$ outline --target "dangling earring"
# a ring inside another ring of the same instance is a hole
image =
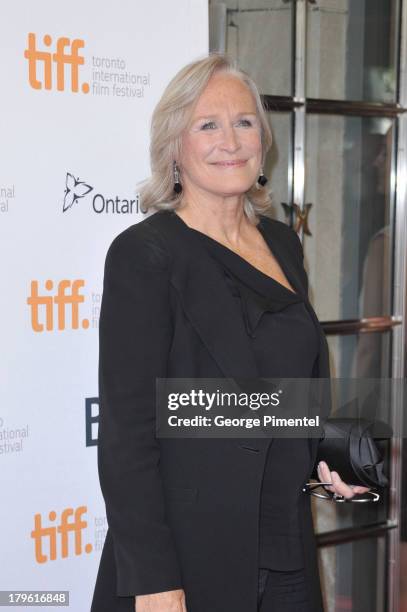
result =
[[[263,172],[263,168],[260,169],[260,174],[257,181],[261,187],[264,187],[268,181],[267,177],[265,176]]]
[[[174,185],[174,192],[179,195],[182,191],[182,184],[180,183],[179,170],[177,166],[176,162],[174,159],[173,165]]]

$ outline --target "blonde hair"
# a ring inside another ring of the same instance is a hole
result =
[[[167,86],[152,115],[150,149],[151,177],[143,182],[140,189],[140,198],[142,209],[146,212],[150,209],[179,209],[182,195],[174,193],[173,163],[180,158],[182,134],[191,120],[194,106],[205,88],[212,75],[222,71],[233,74],[248,86],[254,98],[261,127],[262,157],[263,162],[272,142],[272,135],[257,87],[247,73],[237,67],[231,59],[223,54],[213,53],[206,57],[188,64],[177,73]],[[257,214],[270,214],[271,201],[267,190],[256,183],[247,191],[244,205],[246,214],[253,223],[258,223]]]

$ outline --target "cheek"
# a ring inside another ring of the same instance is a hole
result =
[[[182,158],[184,167],[192,166],[204,162],[212,153],[216,145],[214,142],[207,138],[198,136],[184,139],[182,146],[182,152],[183,150]]]
[[[209,136],[205,134],[194,134],[184,138],[182,142],[182,154],[181,161],[185,171],[195,174],[197,172],[210,172],[211,168],[205,166],[205,162],[212,159],[216,152],[218,145],[217,139],[213,135]],[[240,143],[243,152],[247,153],[252,159],[252,163],[256,163],[260,161],[262,154],[262,146],[260,133],[256,131],[249,131],[239,134]]]
[[[253,133],[248,133],[244,139],[244,143],[247,148],[254,154],[256,154],[261,155],[262,149],[261,137],[260,134],[251,132]]]

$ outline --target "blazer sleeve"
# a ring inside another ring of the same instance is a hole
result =
[[[159,445],[155,435],[155,379],[166,376],[166,367],[172,335],[172,321],[169,296],[169,261],[146,226],[138,228],[136,224],[123,232],[113,241],[106,256],[99,330],[99,403],[98,469],[101,487],[105,502],[108,525],[112,537],[117,575],[117,596],[130,596],[159,592],[182,588],[180,568],[172,535],[165,516],[163,490],[159,467],[160,455]]]

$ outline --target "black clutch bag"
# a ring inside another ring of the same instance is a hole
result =
[[[315,469],[310,478],[318,479],[316,466],[321,460],[326,462],[330,470],[338,473],[343,481],[350,485],[363,486],[378,489],[382,489],[388,486],[388,480],[383,470],[384,464],[385,446],[392,435],[392,427],[381,421],[373,421],[362,418],[333,418],[327,418],[322,427],[324,435],[320,438]],[[312,486],[321,486],[315,483],[315,485],[309,484],[308,491],[312,492]],[[332,496],[337,502],[339,496]],[[376,494],[375,502],[380,497]],[[316,495],[321,498],[328,496]]]

